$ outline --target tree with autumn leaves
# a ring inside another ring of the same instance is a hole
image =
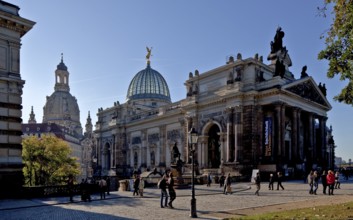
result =
[[[353,0],[324,0],[324,5],[322,8],[318,8],[320,13],[325,17],[330,12],[333,16],[333,20],[326,34],[325,38],[326,48],[319,53],[318,57],[320,60],[325,59],[329,61],[329,68],[327,72],[327,77],[332,78],[338,75],[340,80],[347,82],[347,85],[342,89],[340,93],[335,96],[334,100],[348,104],[353,106]],[[332,9],[332,12],[328,11]]]
[[[69,144],[53,135],[47,134],[48,135],[43,135],[39,138],[35,136],[29,136],[24,138],[22,142],[23,149],[22,152],[22,157],[24,166],[23,171],[26,186],[35,186],[58,185],[65,184],[68,176],[71,175],[75,176],[80,173],[79,166],[77,159],[70,156],[71,150]]]

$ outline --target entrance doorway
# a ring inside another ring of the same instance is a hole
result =
[[[214,124],[210,129],[208,133],[208,167],[211,168],[219,168],[221,163],[221,159],[220,157],[221,153],[220,151],[219,136],[218,134],[220,131],[218,126]]]

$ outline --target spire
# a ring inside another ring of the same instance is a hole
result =
[[[93,128],[91,119],[90,115],[90,111],[88,111],[88,115],[85,127],[86,131],[85,133],[87,134],[92,133],[93,129],[91,128]]]
[[[36,122],[35,115],[33,110],[33,106],[32,105],[31,110],[30,117],[28,121],[28,124],[36,124]]]

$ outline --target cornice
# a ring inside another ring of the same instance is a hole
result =
[[[0,11],[0,27],[3,27],[7,29],[12,30],[19,33],[21,37],[27,33],[33,26],[35,23],[35,22],[22,18],[18,16],[12,16],[14,15],[9,16],[8,13],[7,13]]]

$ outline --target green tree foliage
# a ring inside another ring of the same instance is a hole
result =
[[[327,74],[328,78],[332,78],[336,75],[340,75],[340,80],[347,81],[348,84],[342,89],[340,93],[333,98],[337,101],[342,102],[353,106],[353,0],[325,0],[325,6],[319,10],[325,16],[329,6],[333,6],[332,12],[333,16],[333,22],[330,27],[325,38],[326,48],[319,53],[318,58],[321,59],[325,59],[329,61],[329,68]]]
[[[75,176],[80,173],[79,167],[76,158],[70,157],[71,149],[67,143],[53,135],[42,135],[41,138],[34,136],[25,137],[22,142],[23,148],[22,153],[22,157],[24,165],[23,171],[25,180],[25,185],[29,186],[50,185],[56,185],[65,184],[67,178],[70,174]]]

